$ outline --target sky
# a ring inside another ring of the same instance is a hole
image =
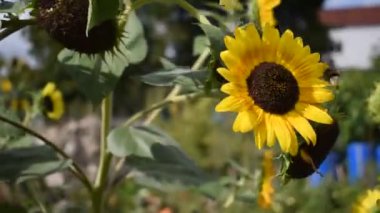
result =
[[[380,5],[380,0],[325,0],[323,6],[324,9],[334,9],[343,8],[360,7],[365,7],[369,6]]]

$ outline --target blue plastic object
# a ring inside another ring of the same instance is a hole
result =
[[[322,163],[318,169],[319,173],[321,173],[323,176],[315,172],[309,177],[309,184],[313,187],[318,187],[323,180],[324,176],[325,178],[330,173],[336,171],[333,169],[335,169],[337,162],[338,158],[338,154],[334,152],[330,152],[332,153],[329,153],[325,160]],[[335,175],[334,172],[333,175]]]
[[[366,167],[368,162],[371,158],[371,153],[369,144],[365,142],[356,142],[349,144],[347,148],[347,154],[348,172],[348,176],[349,182],[353,183],[357,181],[364,176]]]

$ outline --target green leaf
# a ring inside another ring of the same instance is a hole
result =
[[[216,57],[218,58],[221,51],[222,51],[225,49],[224,40],[225,33],[219,28],[215,26],[206,24],[199,24],[201,28],[202,29],[209,40],[212,54]]]
[[[88,16],[87,19],[86,34],[88,33],[91,28],[107,20],[115,18],[118,13],[120,4],[119,0],[89,0]]]
[[[121,127],[113,129],[110,133],[107,138],[108,144],[108,148],[111,153],[119,157],[125,157],[130,155],[134,155],[151,158],[153,157],[150,148],[154,143],[159,143],[172,145],[176,145],[176,142],[168,136],[156,128],[150,127],[140,126],[142,127]]]
[[[113,130],[108,137],[108,146],[111,153],[122,157],[127,156],[126,169],[134,171],[128,175],[134,178],[140,184],[164,190],[168,190],[181,188],[185,185],[190,186],[194,186],[199,185],[211,179],[202,172],[190,158],[185,154],[174,140],[166,134],[156,128],[144,126],[139,127],[123,127]],[[115,150],[116,148],[120,149],[124,149],[124,151]],[[128,145],[121,145],[121,143],[128,143]]]
[[[120,157],[125,157],[137,152],[139,151],[137,150],[139,146],[135,140],[132,135],[131,130],[129,127],[119,127],[121,128],[116,128],[111,131],[107,138],[109,151],[114,155]]]
[[[58,60],[65,65],[67,71],[78,84],[80,89],[94,104],[98,104],[102,99],[114,89],[118,80],[127,66],[131,63],[137,63],[142,61],[145,57],[147,53],[147,43],[144,37],[144,33],[141,23],[135,14],[131,13],[125,28],[125,34],[113,52],[109,51],[100,56],[100,54],[92,55],[80,54],[71,50],[65,49],[60,52],[58,56]]]
[[[206,47],[207,49],[210,45],[209,39],[205,36],[196,36],[193,43],[193,56],[196,56],[202,54]]]
[[[162,58],[161,56],[160,61],[165,71],[166,70],[174,70],[177,66],[173,63],[167,59],[166,58]]]
[[[148,51],[148,47],[147,42],[145,38],[143,26],[141,22],[138,18],[136,14],[133,12],[131,12],[128,17],[128,20],[125,29],[125,33],[122,39],[122,44],[125,44],[125,46],[120,45],[120,51],[127,57],[129,62],[132,64],[136,64],[142,61],[146,56]]]
[[[178,78],[181,77],[186,77],[196,82],[203,82],[207,79],[208,75],[208,72],[204,71],[193,71],[188,68],[181,68],[179,67],[175,69],[170,71],[159,71],[140,76],[140,80],[145,83],[150,85],[157,86],[172,86],[176,84],[176,81],[178,84]]]
[[[67,168],[71,163],[71,161],[59,160],[56,154],[50,147],[46,146],[32,146],[34,147],[19,148],[8,150],[0,151],[0,160],[1,164],[0,171],[0,181],[21,182],[30,179],[35,178],[39,178],[44,176]]]

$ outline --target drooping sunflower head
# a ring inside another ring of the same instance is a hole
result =
[[[357,202],[353,205],[352,212],[355,213],[362,213],[379,212],[380,210],[380,191],[379,189],[375,189],[373,190],[369,190],[363,195],[359,198]]]
[[[276,25],[276,20],[274,16],[274,12],[273,9],[279,5],[280,5],[281,1],[282,0],[257,0],[257,5],[259,9],[259,17],[261,26],[264,27],[265,25],[274,26]]]
[[[61,118],[64,112],[64,104],[61,91],[57,89],[55,84],[51,82],[49,82],[43,89],[41,93],[42,97],[42,106],[44,114],[48,117],[53,120],[57,120]]]
[[[326,111],[320,107],[321,104],[333,99],[333,93],[328,89],[329,83],[321,79],[327,65],[320,62],[320,54],[311,52],[309,46],[304,46],[301,38],[295,38],[290,30],[285,31],[280,37],[278,30],[268,25],[264,26],[262,35],[259,34],[253,24],[249,24],[245,27],[236,28],[235,37],[225,36],[225,42],[227,50],[222,52],[220,56],[226,66],[216,70],[229,82],[222,86],[221,90],[229,96],[222,100],[216,107],[216,111],[222,112],[229,111],[238,113],[233,125],[233,131],[238,132],[246,132],[254,130],[255,134],[255,142],[260,150],[264,145],[273,146],[277,138],[282,151],[296,156],[298,149],[296,131],[304,138],[306,142],[315,145],[316,141],[316,134],[308,120],[320,123],[332,123],[332,119]]]
[[[37,23],[49,33],[49,35],[58,41],[64,46],[69,49],[71,49],[81,53],[91,54],[100,53],[112,50],[117,44],[120,33],[118,28],[116,19],[107,20],[91,29],[86,36],[86,30],[88,14],[89,0],[36,0],[37,19]]]
[[[326,158],[333,147],[336,141],[339,134],[339,126],[336,120],[331,124],[319,124],[315,129],[317,136],[317,142],[315,146],[308,144],[304,143],[300,145],[299,152],[296,156],[292,156],[289,166],[286,171],[287,177],[292,179],[303,178],[307,177],[317,171],[317,170]]]

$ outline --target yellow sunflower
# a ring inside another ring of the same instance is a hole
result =
[[[257,0],[257,5],[259,9],[259,13],[260,23],[262,27],[263,27],[268,24],[269,26],[273,26],[276,25],[276,18],[275,20],[273,9],[279,5],[280,5],[281,1],[282,0]]]
[[[309,46],[304,46],[301,38],[295,38],[290,30],[285,31],[281,37],[278,30],[267,25],[263,29],[263,33],[261,37],[252,23],[244,27],[236,28],[235,37],[225,36],[226,51],[221,52],[220,56],[227,68],[218,68],[218,72],[229,82],[221,86],[221,91],[229,95],[216,106],[216,111],[221,112],[231,111],[238,113],[233,125],[233,131],[238,132],[247,132],[254,130],[254,136],[256,145],[260,150],[264,145],[273,146],[276,138],[284,152],[296,155],[298,150],[298,144],[295,130],[303,137],[308,144],[316,144],[316,135],[314,130],[307,119],[317,122],[329,124],[333,122],[329,114],[318,105],[331,100],[335,97],[327,87],[329,83],[320,79],[328,65],[320,62],[320,54],[310,52]]]
[[[263,165],[263,181],[259,195],[259,196],[257,201],[260,207],[264,209],[268,209],[271,206],[273,193],[274,193],[274,189],[272,185],[272,179],[274,176],[274,168],[272,160],[273,160],[273,155],[272,151],[268,150],[264,152]]]
[[[380,210],[380,190],[376,189],[374,190],[368,190],[365,195],[361,196],[357,202],[353,205],[352,212],[355,213],[362,213],[375,212],[379,212]]]
[[[12,89],[12,84],[10,80],[8,79],[1,79],[0,82],[0,88],[3,93],[9,93]]]
[[[62,96],[62,93],[57,89],[55,84],[51,82],[49,82],[43,89],[41,93],[43,100],[43,110],[44,112],[50,119],[57,120],[61,118],[64,112],[64,104]]]

